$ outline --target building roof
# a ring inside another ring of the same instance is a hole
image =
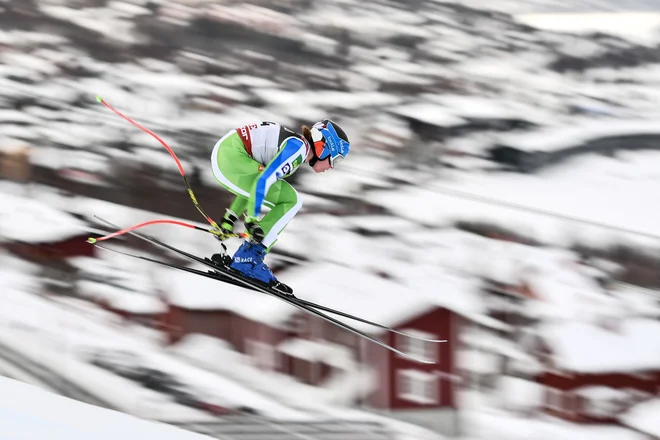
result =
[[[549,153],[577,146],[595,139],[620,136],[643,135],[660,135],[660,130],[654,120],[613,120],[609,119],[602,121],[590,121],[563,127],[546,127],[531,131],[520,133],[513,133],[502,134],[498,139],[499,144],[530,152],[545,152]]]
[[[395,326],[437,307],[444,307],[457,312],[471,313],[479,309],[479,302],[474,299],[473,281],[453,276],[437,267],[410,267],[404,263],[400,264],[401,273],[406,274],[398,279],[386,279],[371,272],[347,267],[332,263],[324,263],[300,267],[286,272],[286,279],[296,290],[298,296],[308,300],[390,326]],[[375,327],[346,320],[345,321],[363,330],[374,331]],[[423,282],[419,281],[418,275],[423,272],[427,275]]]
[[[628,319],[617,323],[619,328],[615,331],[608,330],[585,322],[555,322],[541,325],[539,329],[540,334],[553,352],[555,365],[563,370],[581,373],[599,374],[613,372],[628,372],[637,371],[660,370],[660,341],[657,336],[660,332],[660,321],[649,319]]]
[[[168,269],[162,269],[160,279],[162,283],[161,287],[170,303],[179,307],[192,310],[225,310],[254,321],[276,326],[285,322],[297,309],[290,305],[276,298],[226,283],[180,271]]]
[[[32,199],[1,193],[0,198],[0,204],[2,208],[0,215],[0,237],[7,240],[18,241],[30,243],[52,243],[78,236],[86,233],[86,228],[84,223],[72,216],[41,202]]]

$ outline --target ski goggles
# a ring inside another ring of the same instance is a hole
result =
[[[338,164],[343,161],[346,157],[342,152],[344,151],[348,152],[350,145],[349,143],[343,140],[339,140],[339,145],[331,141],[319,142],[315,142],[315,147],[320,147],[326,154],[321,153],[318,160],[324,160],[329,157],[329,163],[332,169]],[[333,158],[333,152],[336,153]]]
[[[342,162],[345,158],[345,156],[339,155],[338,155],[333,158],[331,155],[329,160],[331,168],[334,168],[336,164],[338,164]]]

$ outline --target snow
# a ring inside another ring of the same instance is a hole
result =
[[[59,19],[69,21],[76,25],[98,33],[105,37],[125,43],[134,43],[138,41],[132,32],[134,25],[130,22],[119,17],[126,15],[125,11],[113,10],[106,8],[94,8],[74,9],[62,6],[44,6],[39,7],[42,11],[51,16]]]
[[[229,78],[229,80],[234,82],[240,84],[251,87],[265,87],[276,88],[278,83],[270,79],[265,78],[251,75],[236,75]]]
[[[3,207],[0,217],[0,237],[5,239],[31,243],[42,243],[55,242],[84,234],[86,230],[85,224],[71,216],[32,199],[14,196],[2,193],[0,197],[0,203]]]
[[[200,422],[214,420],[210,415],[175,403],[168,396],[144,388],[128,380],[105,371],[84,361],[89,353],[102,349],[119,350],[137,355],[143,364],[169,373],[188,385],[204,388],[209,395],[223,398],[230,406],[250,406],[267,417],[296,419],[303,416],[297,411],[293,411],[271,399],[266,398],[243,385],[197,368],[170,356],[153,341],[138,338],[131,328],[120,324],[115,320],[80,312],[80,308],[44,299],[26,292],[38,292],[35,278],[14,272],[1,272],[0,277],[3,282],[3,307],[0,311],[0,338],[4,344],[39,363],[46,365],[54,372],[93,392],[120,410],[146,417],[172,421],[195,421]]]
[[[402,231],[409,231],[415,228],[415,224],[407,220],[391,216],[383,216],[364,216],[344,217],[345,221],[350,225],[360,229],[375,233],[384,233],[396,234]]]
[[[409,286],[382,278],[355,267],[343,267],[335,263],[328,262],[323,264],[313,264],[289,270],[280,278],[296,287],[299,296],[309,301],[322,303],[326,306],[362,317],[386,325],[395,326],[432,309],[434,307],[446,307],[457,310],[469,310],[469,306],[462,306],[469,301],[469,287],[448,277],[437,276],[432,282],[422,282],[423,286]],[[351,322],[344,318],[337,318],[353,325],[362,330],[373,332],[374,328],[365,324]],[[449,298],[445,293],[449,291],[453,292]],[[372,307],[376,303],[380,303],[380,307]],[[325,281],[321,284],[317,281],[321,279]],[[414,280],[414,274],[409,277]]]
[[[34,376],[24,370],[19,366],[12,362],[5,361],[4,359],[0,359],[0,376],[3,376],[7,378],[18,380],[24,383],[37,386],[44,390],[53,391],[50,387]]]
[[[573,124],[572,126],[544,128],[535,131],[518,134],[504,134],[496,141],[500,144],[531,152],[551,152],[581,145],[591,140],[610,137],[632,135],[655,135],[660,134],[660,128],[655,121],[640,120],[608,119]]]
[[[654,46],[660,41],[660,13],[652,12],[619,12],[575,13],[559,13],[521,14],[514,17],[519,22],[535,28],[551,31],[578,34],[602,33],[617,36],[638,44]]]
[[[157,315],[166,312],[166,306],[157,298],[135,292],[130,292],[124,289],[112,286],[102,282],[80,281],[75,284],[80,296],[105,302],[114,309],[134,314]]]
[[[501,367],[499,357],[492,353],[475,350],[460,350],[455,353],[457,361],[455,362],[458,369],[472,373],[496,375],[500,373]]]
[[[637,371],[656,370],[660,367],[660,343],[655,336],[660,332],[660,322],[655,320],[630,318],[616,323],[614,330],[609,330],[582,322],[545,323],[540,325],[539,332],[553,350],[555,354],[554,363],[563,370],[584,373],[631,372]]]
[[[170,154],[164,149],[159,149],[139,147],[132,150],[131,158],[142,162],[160,169],[174,173],[178,173],[178,171],[176,163]],[[185,170],[191,170],[191,166],[189,162],[179,159],[181,164]],[[153,138],[149,136],[150,139],[144,138],[145,142],[149,140],[151,144],[155,141]]]
[[[432,95],[422,95],[422,97],[445,107],[447,111],[459,117],[465,118],[486,119],[504,119],[508,118],[515,119],[524,119],[524,114],[518,114],[507,104],[505,100],[471,96],[451,95]]]
[[[364,395],[376,386],[376,379],[371,369],[359,365],[353,357],[348,355],[346,348],[330,344],[328,348],[323,348],[319,342],[296,340],[291,344],[284,343],[278,349],[291,352],[304,358],[323,360],[340,369],[324,383],[316,387],[295,380],[290,376],[267,370],[254,363],[246,356],[232,350],[222,341],[202,335],[189,335],[171,349],[174,353],[208,370],[217,372],[248,385],[254,390],[265,394],[286,403],[289,407],[306,413],[298,416],[301,421],[317,418],[325,419],[335,417],[339,417],[349,420],[369,420],[373,418],[371,414],[349,408],[336,407],[337,403],[345,404],[354,400],[355,397]]]
[[[660,318],[660,292],[656,290],[646,289],[631,285],[619,283],[609,290],[608,293],[616,298],[620,301],[625,304],[626,312],[632,316],[640,316]]]
[[[3,53],[1,58],[4,63],[14,66],[26,68],[46,75],[54,75],[58,73],[59,69],[49,61],[44,60],[38,57],[27,54],[11,52]]]
[[[7,154],[28,153],[29,149],[28,144],[24,141],[20,141],[16,139],[0,137],[0,151]]]
[[[507,408],[511,409],[524,410],[537,409],[542,406],[545,393],[544,387],[537,382],[521,378],[510,376],[500,376],[497,381],[497,387],[499,396],[503,405]]]
[[[13,123],[28,124],[36,124],[40,122],[39,118],[34,117],[29,115],[24,112],[14,110],[0,109],[0,123],[5,124]]]
[[[443,107],[436,104],[426,103],[417,103],[393,108],[391,111],[395,114],[407,117],[430,124],[442,127],[449,127],[462,125],[467,122],[460,117],[452,115],[450,111]]]
[[[437,226],[450,225],[457,221],[491,222],[546,243],[557,245],[569,245],[578,240],[582,243],[599,247],[615,242],[642,245],[656,244],[660,233],[660,211],[644,201],[652,200],[659,182],[651,168],[653,154],[638,154],[635,161],[591,157],[583,158],[581,163],[571,162],[537,175],[495,174],[491,176],[475,174],[461,176],[451,182],[446,180],[428,183],[423,187],[407,187],[397,191],[375,191],[368,193],[370,201],[399,213],[401,205],[408,208],[399,214],[414,222]],[[610,172],[604,172],[604,166],[611,166]],[[561,179],[554,176],[561,172]]]
[[[621,399],[626,400],[630,394],[623,390],[613,388],[604,386],[585,386],[572,390],[573,393],[591,400],[598,401],[616,400]]]
[[[626,425],[633,428],[638,431],[645,433],[653,437],[660,437],[660,419],[657,414],[660,414],[660,399],[655,399],[641,403],[637,405],[627,412],[620,416],[620,420]]]
[[[284,106],[293,104],[307,106],[321,106],[325,108],[335,108],[349,110],[354,110],[359,108],[377,106],[397,104],[401,99],[391,94],[379,92],[355,92],[351,93],[335,91],[320,91],[310,92],[306,91],[296,92],[272,88],[262,87],[264,88],[257,88],[252,91],[257,96],[271,104]]]
[[[297,310],[293,307],[278,299],[236,286],[199,276],[195,276],[184,272],[164,269],[159,279],[162,284],[161,288],[165,293],[170,303],[179,307],[195,310],[226,310],[249,319],[278,327],[284,324],[288,317]]]
[[[209,437],[182,430],[173,426],[144,420],[122,413],[105,409],[60,396],[14,380],[0,377],[1,394],[6,397],[0,400],[0,436],[7,438],[65,438],[71,440],[80,440],[92,438],[100,440],[122,438],[130,439],[145,438],[160,438],[164,440],[201,440]]]
[[[149,15],[152,13],[148,9],[132,3],[121,1],[112,1],[108,3],[108,7],[122,13],[122,15],[129,17],[132,16],[145,15]]]
[[[465,411],[464,418],[467,428],[468,438],[496,438],[512,440],[545,439],[580,440],[643,440],[648,438],[642,434],[637,433],[625,428],[611,425],[583,425],[566,422],[553,418],[548,420],[537,418],[531,418],[526,415],[515,416],[501,411],[490,411],[471,412]]]
[[[607,297],[595,280],[578,272],[575,267],[576,256],[575,257],[560,258],[549,264],[538,265],[534,266],[529,265],[523,278],[535,296],[540,298],[543,303],[528,303],[528,309],[535,311],[534,315],[557,318],[559,317],[579,319],[587,321],[595,314],[601,314],[618,311],[621,303],[612,298]]]
[[[383,83],[399,83],[406,84],[431,85],[434,81],[430,78],[417,77],[406,73],[398,72],[376,64],[364,64],[353,66],[351,70],[367,77]]]
[[[30,161],[32,164],[48,168],[59,169],[77,169],[96,174],[102,175],[106,175],[110,174],[111,168],[111,164],[106,156],[88,151],[74,150],[64,150],[60,148],[39,147],[32,150],[30,157]]]

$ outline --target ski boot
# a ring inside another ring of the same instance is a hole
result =
[[[250,279],[259,281],[283,294],[294,297],[293,290],[285,284],[278,281],[269,268],[263,261],[266,253],[266,247],[260,242],[249,240],[245,240],[233,256],[233,260],[229,267],[235,271]]]
[[[232,234],[233,232],[234,223],[238,220],[238,216],[231,210],[227,209],[227,210],[220,225],[220,230],[222,235],[214,235],[221,243],[223,250],[221,253],[212,254],[211,260],[220,266],[227,267],[232,263],[232,257],[228,254],[226,245],[222,242],[228,234]]]

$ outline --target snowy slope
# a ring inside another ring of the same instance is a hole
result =
[[[119,438],[130,440],[142,440],[148,438],[158,438],[164,440],[203,440],[209,437],[185,431],[175,427],[140,419],[123,413],[107,410],[56,395],[17,381],[0,377],[0,437],[10,439],[39,439],[54,438],[72,440],[88,440],[92,438],[99,440],[113,440]]]

